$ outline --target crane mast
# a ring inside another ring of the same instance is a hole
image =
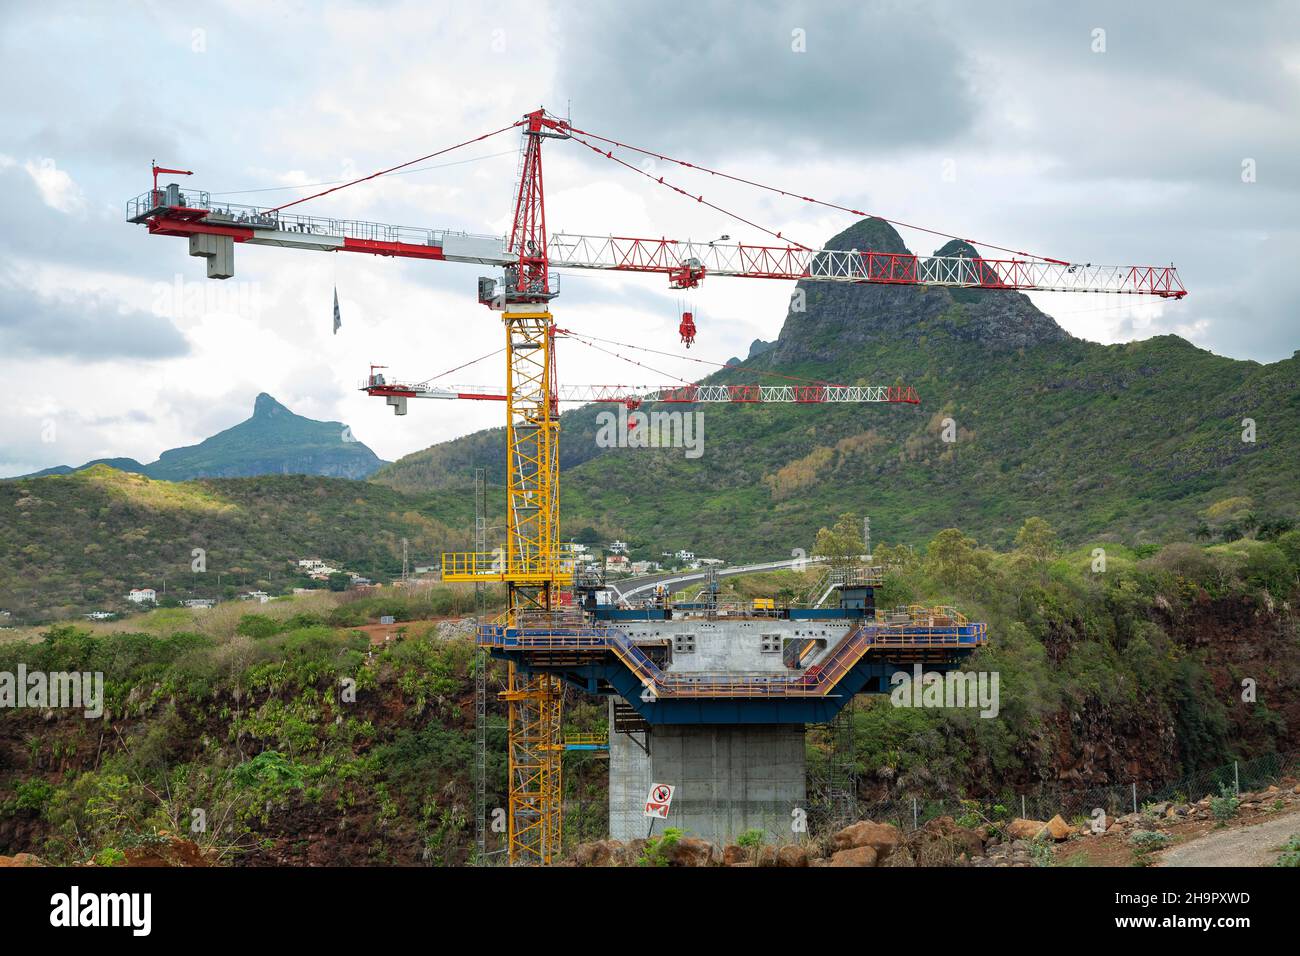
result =
[[[540,623],[556,612],[562,571],[559,553],[559,416],[556,383],[554,322],[547,303],[559,293],[549,279],[541,145],[546,138],[564,138],[563,125],[540,110],[525,115],[523,153],[503,286],[499,294],[481,279],[480,301],[502,312],[507,354],[507,529],[503,569],[494,554],[444,555],[443,581],[482,581],[486,576],[505,581],[508,591],[508,625],[518,627]],[[511,863],[549,864],[559,857],[562,845],[562,722],[563,690],[559,678],[544,672],[526,672],[510,662],[503,696],[508,712],[508,852]]]

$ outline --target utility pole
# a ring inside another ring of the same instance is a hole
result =
[[[863,531],[865,552],[868,564],[873,564],[872,555],[871,538],[870,517],[864,515],[863,520]]]
[[[409,561],[408,540],[404,536],[402,539],[402,568],[401,579],[404,587],[409,586]]]

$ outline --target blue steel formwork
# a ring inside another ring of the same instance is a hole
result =
[[[830,656],[831,665],[839,655],[838,669],[823,668],[784,678],[676,675],[664,670],[620,629],[606,625],[517,627],[496,624],[480,626],[478,640],[494,656],[527,671],[545,671],[590,694],[622,696],[650,725],[713,724],[801,724],[829,722],[856,693],[889,693],[891,675],[920,661],[928,671],[950,672],[986,641],[986,624],[958,622],[947,626],[885,626],[862,620]]]

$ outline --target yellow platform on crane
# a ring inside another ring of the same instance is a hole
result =
[[[444,582],[455,583],[503,582],[525,584],[556,583],[567,580],[573,575],[574,561],[556,558],[548,559],[540,555],[528,561],[509,560],[503,549],[489,552],[443,552],[441,556],[441,577]]]

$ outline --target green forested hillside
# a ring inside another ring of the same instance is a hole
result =
[[[578,409],[562,416],[563,517],[566,533],[589,525],[649,546],[681,547],[729,558],[776,556],[810,544],[815,529],[843,510],[867,512],[882,536],[920,544],[937,530],[954,524],[995,545],[1006,545],[1026,515],[1043,515],[1071,542],[1098,535],[1129,542],[1187,540],[1215,500],[1249,495],[1260,519],[1300,511],[1300,358],[1264,365],[1217,356],[1172,335],[1107,346],[1073,338],[1019,293],[803,283],[805,311],[790,310],[775,346],[710,381],[781,381],[756,375],[764,370],[845,384],[912,384],[923,405],[703,406],[703,457],[688,460],[680,449],[601,449],[594,442],[597,408]],[[406,490],[467,487],[474,464],[504,472],[502,435],[485,431],[404,458],[378,471],[372,480]],[[864,220],[827,243],[827,247],[901,251],[898,235],[880,220]],[[1243,441],[1244,418],[1255,422],[1255,441]],[[943,442],[944,419],[952,419],[956,442]],[[968,255],[969,246],[950,243],[942,252]]]
[[[100,465],[70,475],[0,482],[0,607],[19,621],[46,621],[78,611],[121,608],[130,587],[162,588],[165,577],[168,597],[222,597],[252,586],[279,592],[298,582],[297,558],[316,557],[367,576],[388,576],[401,571],[401,537],[407,537],[412,565],[436,563],[435,553],[446,547],[467,548],[474,519],[472,497],[439,493],[409,495],[372,483],[302,475],[172,482],[155,480]],[[207,572],[192,572],[193,549],[203,549]]]

